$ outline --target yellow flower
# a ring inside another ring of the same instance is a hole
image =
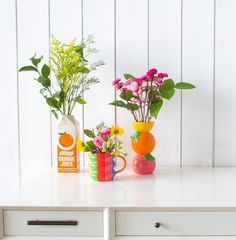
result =
[[[79,139],[77,142],[77,147],[78,151],[82,152],[85,151],[86,146],[85,142],[84,142]]]
[[[123,134],[124,132],[124,130],[120,127],[116,125],[113,125],[111,129],[111,136],[118,136]]]

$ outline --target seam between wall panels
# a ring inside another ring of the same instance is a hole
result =
[[[20,132],[20,109],[19,111],[20,105],[19,87],[19,75],[18,71],[19,65],[18,46],[18,7],[17,0],[15,0],[15,31],[16,49],[16,77],[17,93],[16,91],[17,96],[16,100],[17,108],[17,125],[18,131],[17,135],[18,143],[18,172],[19,182],[19,186],[21,186],[21,178],[22,180],[21,171],[21,149]]]
[[[83,4],[83,0],[81,0],[81,41],[83,41],[84,37],[84,28],[83,13],[83,9],[84,5]],[[82,126],[82,141],[84,141],[84,130],[85,114],[85,107],[86,106],[82,105],[82,124],[81,122]],[[84,173],[85,171],[85,154],[86,153],[82,152],[82,159],[83,165],[82,163],[83,171]],[[83,93],[83,100],[84,98],[84,91]],[[81,163],[81,158],[80,160],[80,165]]]
[[[216,0],[214,0],[214,14],[213,19],[214,25],[213,48],[213,137],[212,135],[213,139],[212,154],[212,167],[215,167],[215,109],[216,111],[215,104],[215,91],[216,87],[215,74],[216,67],[215,69],[216,52]]]
[[[116,0],[114,0],[114,80],[117,76],[117,60],[116,51],[117,53],[116,48],[117,46],[116,45],[117,41],[116,43]],[[114,120],[116,126],[117,124],[117,108],[118,107],[114,106]],[[117,99],[117,95],[115,87],[114,88],[114,96],[115,100]]]
[[[51,1],[49,0],[48,1],[48,45],[49,43],[48,50],[48,55],[50,59],[50,45],[51,39],[50,41],[51,31],[51,10],[50,5]],[[50,163],[51,167],[53,167],[53,140],[52,123],[52,118],[51,107],[50,109],[50,156],[51,154]],[[51,72],[50,74],[50,80],[51,78]]]
[[[183,165],[183,131],[183,93],[181,89],[180,94],[180,166],[182,169]],[[180,59],[180,80],[182,83],[183,79],[183,0],[181,0],[181,35],[180,46],[181,50]]]

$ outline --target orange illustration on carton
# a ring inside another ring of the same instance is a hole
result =
[[[63,116],[62,120],[58,126],[58,133],[57,152],[58,168],[58,172],[78,172],[79,168],[79,156],[78,152],[76,148],[76,142],[79,137],[79,125],[77,121],[75,120],[73,116]]]

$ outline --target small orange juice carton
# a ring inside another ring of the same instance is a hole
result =
[[[64,115],[61,121],[58,126],[58,131],[57,150],[58,172],[78,172],[79,170],[79,154],[76,148],[76,143],[79,138],[79,124],[72,115]]]

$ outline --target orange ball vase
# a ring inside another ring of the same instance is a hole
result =
[[[131,137],[131,146],[134,151],[134,152],[138,154],[134,156],[133,160],[132,167],[134,171],[135,172],[139,174],[152,174],[155,169],[156,165],[155,159],[151,154],[155,147],[155,137],[150,132],[154,125],[154,122],[134,122],[133,125],[133,129],[135,130]]]

